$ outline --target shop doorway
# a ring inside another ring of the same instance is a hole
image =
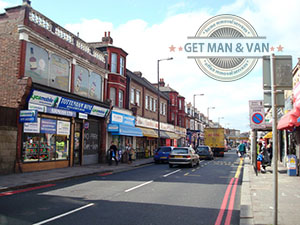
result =
[[[74,147],[73,164],[74,166],[79,165],[81,165],[82,153],[82,124],[77,122],[78,123],[75,123],[74,141]]]

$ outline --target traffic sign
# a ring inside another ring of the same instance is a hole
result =
[[[264,118],[264,116],[260,113],[254,113],[252,116],[252,121],[256,124],[261,124],[263,122]]]
[[[266,125],[265,124],[265,114],[263,102],[262,100],[257,100],[253,101],[249,101],[249,107],[250,121],[250,125],[251,129],[264,129]]]

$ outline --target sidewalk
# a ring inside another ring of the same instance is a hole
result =
[[[271,167],[267,167],[267,173],[258,173],[257,177],[250,162],[249,158],[245,158],[241,196],[240,225],[251,225],[256,224],[262,225],[273,224],[273,194],[273,176]],[[287,176],[287,169],[283,165],[279,163],[278,168],[278,224],[283,225],[290,225],[299,224],[300,218],[299,210],[300,208],[300,176]]]
[[[132,164],[123,163],[119,163],[117,167],[114,162],[110,167],[108,164],[97,164],[82,166],[71,167],[55,169],[42,171],[21,173],[17,174],[4,175],[0,176],[0,192],[18,188],[22,188],[39,184],[48,183],[71,178],[100,173],[117,172],[125,171],[130,170],[136,167],[148,164],[153,163],[153,158],[149,158],[147,159],[138,159],[132,162]]]

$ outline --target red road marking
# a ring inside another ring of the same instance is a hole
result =
[[[238,180],[238,178],[235,178],[235,182],[233,187],[228,208],[227,217],[226,215],[225,225],[230,225],[232,214],[233,209],[234,207],[234,203],[236,192]]]
[[[226,208],[229,196],[233,181],[234,181],[234,178],[231,178],[230,182],[226,190],[222,204],[218,215],[217,219],[215,223],[215,225],[220,225],[224,214],[224,212]]]
[[[11,195],[24,192],[35,190],[43,188],[51,187],[57,185],[55,184],[49,184],[45,185],[34,187],[23,189],[12,191],[11,191],[0,193],[0,197],[5,196]]]
[[[113,174],[111,173],[113,172],[109,172],[105,173],[99,174],[99,176],[105,176]]]

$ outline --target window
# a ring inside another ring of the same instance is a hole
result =
[[[166,115],[166,104],[164,102],[163,107],[163,115]]]
[[[179,110],[183,109],[182,108],[182,103],[180,98],[179,103]]]
[[[163,103],[161,101],[160,106],[160,114],[163,114]]]
[[[121,90],[119,90],[119,107],[122,108],[123,108],[123,100],[124,92]]]
[[[116,89],[114,88],[110,88],[110,100],[112,101],[112,105],[115,105],[116,101]]]
[[[140,91],[136,90],[136,102],[137,106],[140,106]]]
[[[157,100],[155,98],[153,101],[153,111],[156,112],[157,102]]]
[[[145,109],[148,109],[148,96],[146,96],[145,99]]]
[[[152,106],[153,102],[152,104],[153,99],[154,98],[150,97],[149,110],[152,111]]]
[[[172,115],[171,120],[174,121],[175,119],[175,114],[173,112]]]
[[[134,104],[134,98],[135,100],[134,95],[135,90],[132,88],[131,87],[130,98],[130,103],[133,104]]]
[[[111,58],[111,72],[117,73],[117,54],[116,53],[112,53]]]
[[[124,66],[125,62],[124,57],[120,57],[120,74],[123,75],[124,75]]]

